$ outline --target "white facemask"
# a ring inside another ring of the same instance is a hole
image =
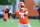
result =
[[[23,9],[25,8],[20,8]]]

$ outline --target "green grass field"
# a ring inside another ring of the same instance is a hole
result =
[[[19,19],[13,19],[13,22],[9,21],[10,22],[3,21],[3,19],[0,19],[0,27],[18,27],[19,21]],[[29,19],[29,21],[32,27],[40,27],[40,24],[39,20],[35,19]]]

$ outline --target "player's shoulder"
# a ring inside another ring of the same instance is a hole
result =
[[[16,10],[17,13],[19,10]]]
[[[22,9],[25,10],[29,10],[26,8]]]

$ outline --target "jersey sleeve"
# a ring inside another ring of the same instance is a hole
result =
[[[16,10],[15,14],[19,17],[19,14]]]
[[[16,13],[15,11],[16,15],[20,18],[19,19],[21,18],[19,14],[20,13],[16,11]]]
[[[25,9],[25,14],[29,15],[28,14],[28,9]]]

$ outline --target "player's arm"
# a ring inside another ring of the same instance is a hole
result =
[[[28,15],[28,11],[25,11],[24,15],[26,15],[24,16]]]
[[[14,13],[10,15],[13,16],[13,17],[17,15],[18,17],[18,11],[17,11]]]
[[[15,13],[11,14],[10,12],[10,15],[14,17],[15,16],[17,15]]]

